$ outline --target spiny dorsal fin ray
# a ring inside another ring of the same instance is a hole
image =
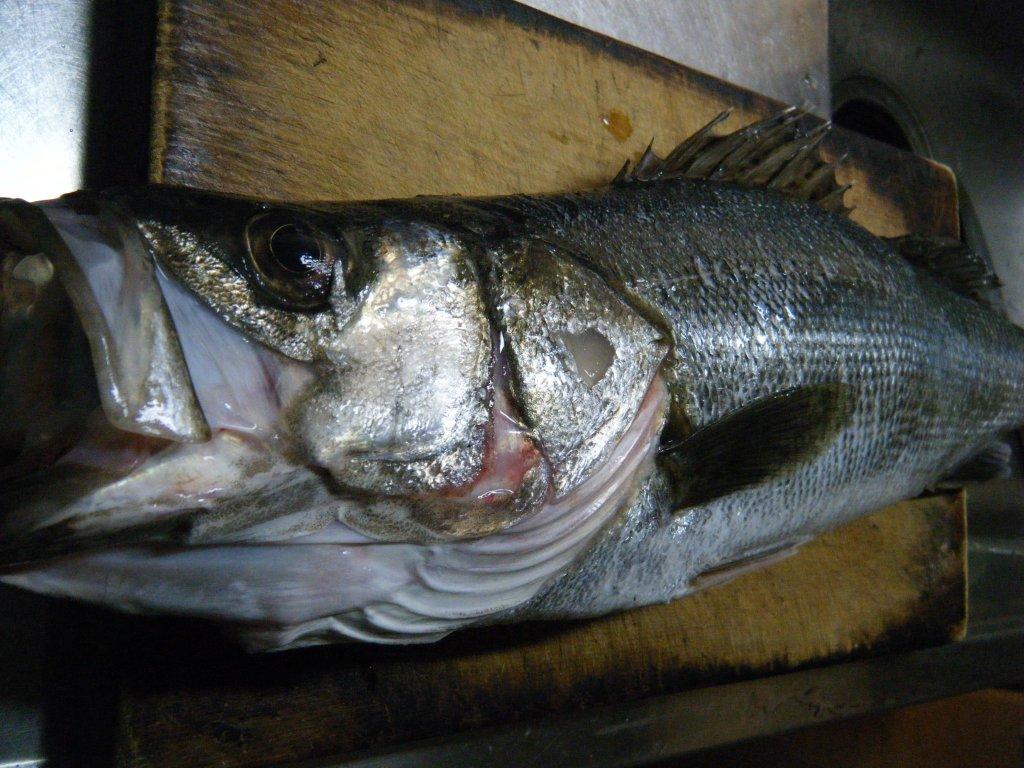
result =
[[[916,267],[926,271],[949,288],[973,298],[980,298],[980,292],[1001,286],[999,280],[989,269],[983,258],[956,239],[909,235],[887,239],[907,261]]]
[[[664,158],[660,158],[649,145],[635,165],[627,161],[611,183],[622,184],[676,178],[684,178],[727,181],[747,186],[766,187],[820,204],[827,209],[842,214],[850,212],[843,204],[843,196],[849,185],[840,186],[836,180],[836,170],[846,157],[828,164],[818,156],[817,149],[832,125],[827,122],[807,131],[802,125],[806,110],[791,107],[771,117],[751,124],[725,135],[713,135],[712,130],[729,116],[729,110],[721,112],[702,128],[679,144]]]

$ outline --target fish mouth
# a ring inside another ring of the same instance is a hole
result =
[[[127,212],[100,197],[80,193],[35,205],[18,200],[0,201],[0,573],[75,551],[114,544],[201,537],[202,512],[247,494],[273,495],[273,488],[294,485],[304,468],[280,456],[280,420],[286,404],[312,377],[309,368],[248,340],[160,268],[159,261]]]

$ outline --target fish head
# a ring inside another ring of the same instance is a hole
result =
[[[507,527],[539,507],[549,492],[547,464],[505,394],[476,265],[462,237],[440,225],[366,205],[324,207],[277,204],[162,186],[100,193],[81,192],[38,205],[9,200],[0,205],[0,248],[3,252],[4,452],[0,539],[6,560],[49,557],[70,549],[143,541],[193,544],[302,535],[336,520],[381,540],[417,542],[476,537]]]
[[[282,415],[280,428],[303,459],[322,470],[345,490],[396,497],[451,491],[470,482],[481,470],[492,389],[491,333],[473,262],[459,236],[436,226],[369,206],[323,208],[231,201],[231,210],[211,227],[209,208],[189,192],[178,206],[147,194],[145,208],[133,206],[134,217],[158,264],[223,320],[251,340],[308,366],[313,378]],[[199,220],[188,222],[188,212],[199,210]]]
[[[489,220],[485,201],[431,200],[293,205],[163,187],[74,194],[42,204],[0,200],[0,582],[138,612],[161,612],[217,619],[261,649],[338,635],[393,641],[440,634],[527,601],[611,523],[635,495],[654,456],[668,398],[657,372],[668,348],[662,335],[604,276],[566,248]],[[484,557],[485,593],[464,593],[463,554]],[[403,589],[418,608],[386,608]],[[420,568],[435,555],[447,559],[428,573]]]

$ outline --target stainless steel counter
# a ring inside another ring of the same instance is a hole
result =
[[[147,161],[149,85],[155,10],[154,0],[0,0],[0,196],[44,200],[87,185],[102,186],[144,180]],[[0,768],[20,768],[48,764],[81,766],[104,765],[112,749],[112,715],[100,711],[115,705],[115,692],[102,648],[106,614],[0,586]]]
[[[89,5],[65,0],[47,0],[43,2],[0,2],[0,195],[44,200],[83,185],[88,67]],[[0,767],[39,765],[44,758],[43,707],[46,691],[49,602],[0,586],[0,611],[5,619],[0,634]]]
[[[53,197],[82,185],[84,171],[90,14],[88,4],[66,0],[45,0],[41,2],[0,2],[0,158],[0,195],[23,197],[30,200]]]
[[[523,0],[527,4],[550,14],[790,104],[805,105],[821,117],[830,115],[830,93],[828,71],[827,0],[675,0]]]

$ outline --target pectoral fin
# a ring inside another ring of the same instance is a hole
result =
[[[753,402],[696,431],[681,442],[663,447],[661,458],[671,471],[678,485],[677,508],[688,508],[748,488],[793,471],[823,450],[839,433],[849,420],[851,400],[850,389],[846,384],[831,383],[788,390]]]

